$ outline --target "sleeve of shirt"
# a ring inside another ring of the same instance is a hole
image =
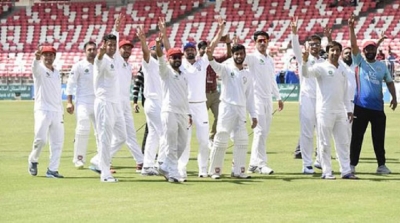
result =
[[[203,67],[206,68],[208,67],[209,63],[208,57],[207,54],[204,54],[201,58]]]
[[[75,95],[76,88],[77,84],[77,80],[78,80],[80,74],[79,73],[79,63],[75,63],[77,64],[74,64],[69,74],[67,83],[66,88],[66,95]]]
[[[218,57],[214,57],[214,60],[218,62],[218,63],[222,63],[228,59],[226,55],[225,55]]]
[[[41,61],[39,60],[34,59],[33,63],[32,64],[32,72],[34,77],[37,78],[42,75],[43,70],[42,68]]]
[[[254,93],[254,87],[253,80],[250,75],[248,78],[249,79],[249,83],[247,88],[246,91],[246,107],[248,111],[249,115],[250,113],[251,118],[256,118],[257,116],[255,110]]]
[[[168,67],[166,61],[163,56],[162,57],[158,57],[159,65],[159,73],[162,79],[165,79],[168,75]]]
[[[362,57],[360,51],[357,55],[354,55],[352,54],[353,65],[354,64],[356,65],[359,66],[363,58]]]
[[[308,65],[308,63],[304,63],[301,67],[302,73],[303,76],[307,78],[310,77],[319,77],[322,72],[323,72],[317,64],[315,64],[311,66]]]
[[[393,80],[392,76],[389,71],[387,66],[383,66],[385,70],[384,78],[383,78],[387,84],[388,83],[393,82]]]
[[[278,86],[276,81],[275,80],[275,69],[274,64],[272,59],[271,58],[272,66],[272,71],[270,79],[271,80],[270,82],[272,85],[272,94],[275,96],[276,100],[281,100],[281,96],[280,95]]]
[[[225,70],[226,70],[225,66],[219,63],[214,60],[213,60],[209,62],[210,64],[210,65],[215,72],[218,73],[220,78],[222,79],[226,74]]]
[[[292,34],[292,45],[294,54],[296,58],[296,62],[297,61],[300,67],[303,62],[302,59],[302,52],[301,47],[299,42],[299,38],[297,34],[295,35]]]

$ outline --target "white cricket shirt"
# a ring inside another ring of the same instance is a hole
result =
[[[61,78],[60,74],[58,70],[54,68],[54,71],[49,70],[40,60],[34,60],[32,66],[33,77],[34,83],[34,98],[35,96],[34,110],[52,111],[59,112],[63,112],[62,96],[61,87]]]
[[[180,66],[181,73],[176,72],[171,66],[166,63],[164,57],[158,57],[159,65],[159,74],[161,78],[161,82],[163,93],[164,98],[163,98],[161,111],[164,112],[164,111],[181,114],[189,114],[188,93],[188,86],[187,77],[184,69]]]
[[[302,74],[306,77],[316,77],[317,83],[317,89],[316,112],[352,112],[350,102],[348,91],[348,71],[343,64],[339,63],[338,69],[333,65],[327,61],[323,63],[319,63],[312,66],[308,66],[308,64],[302,65]]]
[[[68,80],[66,87],[66,95],[75,95],[75,102],[82,102],[92,104],[94,103],[95,93],[94,95],[93,78],[93,65],[85,59],[74,64],[71,70],[69,75]]]
[[[356,92],[356,86],[355,69],[356,65],[354,64],[353,64],[350,66],[349,66],[344,62],[341,60],[339,60],[339,64],[340,63],[348,70],[347,75],[348,73],[348,96],[351,102],[351,107],[353,112],[354,108],[354,99]]]
[[[144,93],[145,98],[157,99],[161,101],[163,97],[163,93],[161,85],[161,81],[159,73],[159,64],[158,60],[157,60],[151,56],[150,55],[149,63],[147,63],[143,58],[142,62],[142,66],[144,78],[144,90],[143,95]]]
[[[117,103],[120,99],[119,82],[117,74],[117,62],[114,54],[114,58],[110,58],[106,53],[100,61],[96,55],[94,63],[94,88],[96,99]]]
[[[226,103],[238,106],[246,107],[249,113],[252,118],[256,118],[255,106],[254,103],[254,91],[253,80],[251,72],[247,69],[239,70],[237,67],[230,63],[228,64],[221,64],[213,60],[210,63],[210,64],[214,71],[219,74],[219,76],[221,79],[221,91],[220,100]]]
[[[188,98],[189,102],[204,102],[207,100],[205,91],[204,90],[206,86],[206,80],[207,68],[209,64],[209,62],[206,54],[205,54],[193,64],[189,63],[186,59],[183,59],[181,67],[182,66],[186,71],[188,82]]]
[[[300,94],[303,95],[307,96],[311,98],[316,98],[316,81],[314,77],[304,78],[302,74],[301,67],[303,63],[302,56],[302,51],[299,43],[298,36],[299,35],[292,35],[292,41],[293,51],[297,60],[299,69],[300,85]],[[307,64],[308,62],[308,66],[311,66],[317,63],[323,63],[325,60],[322,58],[315,58],[314,56],[310,55]]]
[[[121,58],[118,58],[117,74],[119,82],[119,86],[120,100],[123,102],[129,102],[130,100],[130,96],[132,80],[132,68],[130,64],[124,60],[123,59],[120,55],[116,56]],[[119,52],[115,53],[119,55]]]
[[[273,60],[270,56],[266,56],[262,54],[257,50],[251,54],[246,56],[244,63],[247,64],[253,77],[254,83],[254,91],[255,97],[262,99],[267,99],[271,98],[273,94],[277,100],[281,100],[278,87],[275,78],[275,69]]]

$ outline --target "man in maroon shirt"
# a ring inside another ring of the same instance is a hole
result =
[[[207,99],[206,106],[207,104],[207,109],[211,109],[212,113],[213,113],[214,119],[210,133],[209,138],[210,143],[209,144],[209,148],[211,148],[216,132],[216,128],[218,117],[218,108],[220,100],[219,101],[220,93],[217,89],[217,75],[213,69],[209,66],[207,67],[206,88],[206,95]],[[227,47],[227,54],[220,57],[213,58],[218,62],[221,63],[231,57],[231,41],[228,35],[221,37],[221,42],[225,42]],[[200,56],[203,56],[206,51],[208,44],[205,40],[198,43],[198,48]]]

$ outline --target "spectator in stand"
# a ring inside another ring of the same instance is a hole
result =
[[[383,49],[379,49],[379,51],[376,57],[376,60],[380,61],[384,61],[385,59],[385,55],[382,50]]]
[[[395,63],[400,63],[398,59],[397,53],[396,55],[392,50],[390,46],[389,47],[389,55],[387,59],[387,63],[386,63],[391,76],[393,77],[391,78],[395,78],[395,74],[396,68]]]
[[[291,69],[293,69],[290,65],[292,62],[293,61],[297,63],[296,61],[296,57],[291,57],[289,63],[286,67],[287,68],[283,70],[276,74],[276,82],[279,84],[298,84],[299,82],[299,78],[297,74]],[[294,66],[297,67],[297,65]]]

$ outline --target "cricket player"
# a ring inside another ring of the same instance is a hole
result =
[[[197,158],[199,171],[198,176],[201,177],[208,177],[207,171],[209,153],[208,142],[209,120],[206,101],[207,101],[206,94],[204,90],[206,86],[207,67],[209,66],[209,62],[206,53],[198,60],[196,60],[197,51],[196,50],[196,44],[192,42],[189,42],[184,45],[184,52],[185,60],[182,61],[182,65],[187,72],[188,84],[188,89],[189,93],[188,95],[190,114],[191,112],[196,131],[197,139],[199,144],[198,149],[198,154]],[[189,128],[187,145],[185,150],[179,160],[179,170],[182,178],[186,179],[187,177],[186,167],[189,161],[191,136],[192,128]],[[215,47],[221,38],[226,23],[222,18],[218,18],[218,29],[217,34],[210,44],[211,49]]]
[[[363,45],[362,51],[366,57],[361,56],[361,52],[358,46],[354,29],[355,21],[355,17],[353,14],[349,19],[349,27],[352,55],[353,63],[356,64],[356,80],[357,86],[356,95],[354,99],[354,114],[355,118],[352,128],[352,135],[350,147],[351,170],[355,173],[355,168],[358,164],[364,136],[368,123],[371,123],[371,131],[374,150],[376,157],[378,166],[376,172],[378,174],[391,174],[390,169],[386,166],[385,147],[386,116],[384,110],[384,103],[382,91],[382,85],[384,81],[392,97],[390,104],[391,109],[395,110],[397,106],[397,101],[395,85],[386,65],[380,61],[376,61],[377,45],[373,40],[366,41]]]
[[[257,124],[257,115],[255,109],[254,101],[253,80],[251,72],[243,66],[246,54],[244,45],[237,44],[232,47],[233,61],[227,64],[220,64],[214,61],[213,54],[213,48],[208,47],[206,54],[211,66],[221,79],[221,101],[219,107],[219,114],[217,126],[217,132],[214,139],[214,143],[211,151],[209,173],[212,179],[220,179],[225,155],[228,144],[229,137],[231,134],[234,142],[233,156],[234,160],[232,176],[237,178],[246,179],[251,178],[246,173],[246,157],[248,142],[248,136],[246,126],[246,107],[252,119],[251,127],[255,128]]]
[[[156,43],[154,40],[147,46],[146,40],[146,36],[142,26],[137,27],[137,35],[141,43],[143,55],[142,66],[144,78],[146,80],[144,83],[144,91],[143,93],[146,99],[144,107],[147,123],[149,130],[147,141],[144,152],[144,165],[141,174],[145,176],[149,176],[158,175],[158,171],[155,167],[155,161],[158,148],[160,150],[159,154],[165,154],[165,150],[163,150],[163,128],[161,118],[161,109],[163,97],[163,93],[161,84],[161,80],[159,72],[159,64],[156,52]],[[166,36],[165,20],[160,17],[159,26],[160,31]],[[169,46],[169,41],[163,38],[164,45]],[[163,157],[161,163],[165,160],[165,155],[160,155]]]
[[[167,51],[168,65],[163,56],[163,52],[161,46],[162,33],[161,32],[156,40],[156,49],[159,65],[159,74],[161,78],[161,82],[164,98],[162,102],[161,117],[166,142],[166,158],[159,168],[159,172],[170,182],[184,182],[185,180],[180,175],[178,169],[178,161],[185,149],[188,137],[188,129],[192,123],[191,114],[189,113],[188,92],[188,84],[186,71],[181,66],[182,56],[183,54],[179,48],[172,48]]]
[[[94,106],[94,100],[95,98],[93,84],[93,67],[94,59],[96,56],[96,43],[89,41],[84,46],[85,54],[86,58],[74,64],[69,75],[66,88],[67,100],[67,113],[72,114],[76,111],[76,117],[77,125],[75,130],[73,162],[76,168],[83,169],[86,161],[86,154],[90,131],[90,122],[95,127]],[[73,101],[73,95],[75,95],[76,109],[75,108]],[[94,128],[95,135],[97,140],[96,128]]]
[[[34,85],[35,104],[34,105],[34,118],[35,122],[34,129],[34,140],[32,150],[28,159],[28,171],[32,176],[36,176],[39,173],[37,167],[40,154],[47,141],[47,137],[49,137],[50,147],[50,160],[46,174],[46,177],[51,178],[63,178],[63,176],[58,172],[64,139],[63,111],[61,87],[61,77],[59,71],[53,67],[53,63],[56,57],[56,50],[50,46],[40,46],[38,50],[35,53],[35,59],[32,66]]]
[[[327,61],[309,66],[308,61],[309,52],[307,51],[303,54],[302,73],[303,77],[315,77],[317,84],[317,96],[316,105],[318,133],[318,153],[320,154],[322,170],[322,179],[336,179],[332,173],[331,160],[331,137],[333,137],[339,162],[341,175],[343,179],[358,179],[351,171],[350,167],[349,146],[350,143],[348,131],[348,123],[352,122],[353,118],[348,91],[348,70],[339,60],[342,50],[342,45],[334,40],[327,45],[326,50],[328,57]]]
[[[304,78],[301,70],[299,68],[300,84],[300,96],[299,100],[300,104],[299,114],[300,118],[300,147],[303,165],[302,173],[307,174],[311,174],[315,173],[313,166],[314,142],[314,130],[317,124],[316,111],[316,81],[315,77]],[[321,38],[317,35],[312,35],[309,39],[308,43],[310,52],[309,53],[308,66],[312,66],[314,64],[322,63],[325,61],[319,54],[321,47]],[[301,46],[300,48],[297,26],[298,21],[296,16],[291,22],[292,34],[292,41],[293,51],[300,68],[303,63]],[[320,167],[320,163],[316,162],[316,167]]]
[[[254,40],[256,43],[256,51],[246,57],[244,63],[247,64],[254,79],[254,93],[255,97],[254,100],[258,123],[254,130],[254,134],[252,146],[251,155],[248,173],[272,174],[273,170],[267,166],[266,143],[267,136],[269,132],[272,119],[272,93],[278,101],[279,106],[279,110],[283,110],[283,104],[275,78],[275,71],[273,59],[267,54],[267,49],[269,41],[269,34],[263,31],[256,31],[253,36]]]
[[[119,80],[117,70],[118,62],[115,55],[117,46],[117,37],[111,33],[104,36],[102,45],[94,61],[94,76],[95,104],[95,114],[96,128],[98,135],[98,155],[99,163],[98,167],[101,172],[100,179],[103,182],[117,182],[118,180],[112,176],[110,171],[111,155],[110,146],[114,128],[116,127],[116,123],[121,121],[123,118],[122,110],[120,101]],[[125,141],[126,135],[122,135],[120,140]],[[96,164],[96,163],[91,160],[92,164]]]

